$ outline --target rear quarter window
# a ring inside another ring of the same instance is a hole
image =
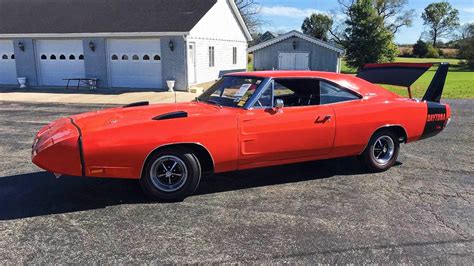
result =
[[[348,101],[360,99],[361,98],[357,95],[351,92],[346,89],[341,88],[337,86],[321,80],[320,85],[320,104],[328,104]]]

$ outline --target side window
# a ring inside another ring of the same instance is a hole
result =
[[[343,89],[324,81],[320,81],[320,100],[321,104],[327,104],[347,101],[354,100],[360,98],[358,96],[348,91]]]
[[[289,107],[319,105],[319,79],[297,78],[294,79],[275,79],[274,84],[274,100],[279,99],[283,100],[284,106]]]

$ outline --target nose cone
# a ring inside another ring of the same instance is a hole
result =
[[[79,133],[76,127],[68,119],[54,122],[41,130],[37,135],[33,143],[32,156],[32,162],[41,168],[54,173],[77,176],[82,175],[82,169],[79,143],[80,139]]]

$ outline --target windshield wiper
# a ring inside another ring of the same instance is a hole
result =
[[[207,99],[205,100],[201,99],[201,101],[209,103],[216,105],[221,108],[222,108],[222,105],[217,102],[213,100],[209,100]]]

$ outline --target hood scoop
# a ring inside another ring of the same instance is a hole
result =
[[[180,118],[184,118],[188,117],[188,113],[184,111],[175,111],[177,112],[172,112],[159,115],[151,119],[154,120],[166,120]]]
[[[148,101],[140,101],[142,102],[137,102],[126,105],[121,108],[125,108],[136,107],[142,106],[146,106],[150,104],[149,103]]]

